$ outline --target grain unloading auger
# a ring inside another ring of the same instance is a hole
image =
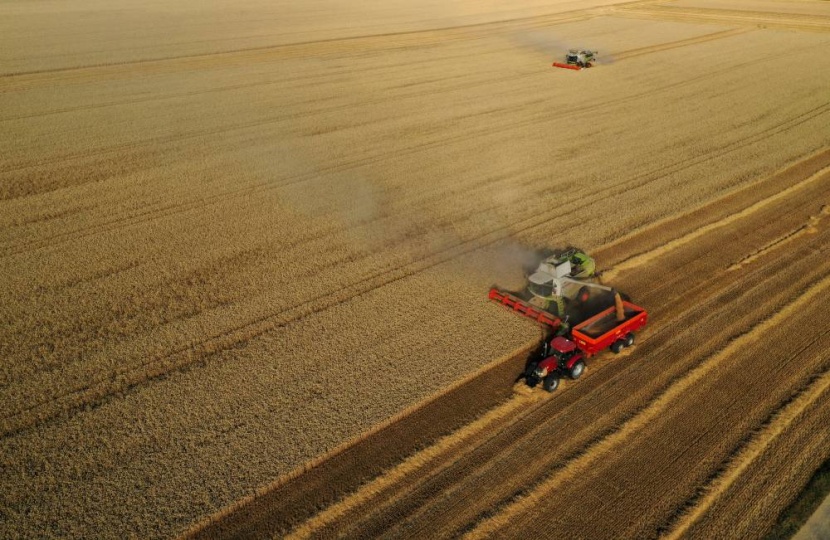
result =
[[[545,341],[541,356],[528,362],[524,377],[529,386],[536,386],[540,381],[546,391],[552,392],[558,387],[560,379],[563,375],[573,379],[579,378],[586,368],[585,360],[608,347],[616,354],[634,343],[634,332],[646,324],[648,316],[644,309],[630,302],[623,300],[618,292],[612,288],[585,280],[597,277],[593,260],[580,250],[569,250],[544,260],[530,277],[527,292],[528,300],[493,287],[488,294],[490,298],[515,312],[551,329],[554,338]],[[590,290],[600,290],[613,295],[613,302],[599,303],[590,301]],[[566,300],[571,299],[566,294],[566,288],[578,286],[578,294],[571,300],[585,310],[565,309]],[[549,287],[551,292],[547,297],[539,293],[547,293],[549,289],[539,290],[539,286]],[[549,310],[551,306],[557,306],[557,314]],[[570,266],[572,261],[577,261],[577,269]],[[577,315],[577,320],[572,320],[572,315]],[[556,304],[550,302],[558,297]]]

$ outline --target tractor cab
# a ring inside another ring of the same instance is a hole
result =
[[[566,60],[568,64],[576,64],[579,60],[579,55],[577,50],[575,49],[571,49],[566,56]]]
[[[546,343],[543,351],[544,357],[554,357],[561,362],[567,360],[575,354],[578,350],[575,343],[562,336],[556,336],[551,341]]]

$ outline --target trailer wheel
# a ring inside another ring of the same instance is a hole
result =
[[[572,380],[578,379],[584,372],[586,367],[584,361],[580,360],[573,365],[570,370],[569,375]]]
[[[560,382],[559,378],[556,374],[552,374],[544,378],[543,384],[543,388],[548,392],[554,392],[558,387]]]
[[[633,345],[635,341],[635,337],[633,333],[629,332],[625,337],[624,341],[625,347],[629,347]]]
[[[613,353],[618,354],[621,352],[625,345],[625,343],[621,340],[617,340],[611,344],[610,348]]]

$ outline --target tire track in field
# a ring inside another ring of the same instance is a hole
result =
[[[273,329],[331,306],[348,300],[373,288],[402,279],[407,276],[397,276],[387,281],[382,279],[380,284],[360,287],[377,274],[347,288],[355,292],[325,306],[311,307],[319,298],[314,299],[279,313],[258,319],[246,325],[228,330],[217,336],[212,336],[198,343],[194,350],[187,348],[174,351],[155,362],[145,363],[143,367],[156,363],[166,363],[172,357],[179,358],[183,355],[198,358],[209,352],[249,339],[269,330]],[[175,369],[180,369],[194,362],[179,361],[173,362],[171,369],[152,369],[147,377],[135,377],[133,371],[127,379],[127,387],[132,388],[141,383],[158,377]],[[459,254],[466,253],[475,249],[489,245],[507,236],[503,235],[476,246],[475,243],[478,239],[469,242]],[[83,389],[85,394],[95,396],[92,401],[96,401],[118,390],[103,392],[99,389],[92,389],[88,388]],[[533,219],[531,223],[527,223],[520,227],[519,232],[524,232],[547,222],[547,215],[540,219]],[[819,107],[801,116],[796,122],[806,121],[827,111]],[[429,268],[454,256],[450,256],[427,264],[424,269]],[[282,321],[273,325],[263,323],[269,319],[276,319]],[[788,122],[770,129],[785,129]],[[740,144],[750,144],[755,141],[743,139]],[[85,405],[89,404],[91,400],[83,399],[80,404]],[[44,404],[39,404],[32,407],[29,411],[37,409]],[[103,381],[93,381],[92,385],[101,384]],[[17,425],[16,421],[10,420],[11,425]],[[69,408],[74,411],[81,405]],[[414,268],[409,275],[418,271]],[[237,338],[230,338],[230,336],[241,336]],[[114,375],[126,375],[120,372]],[[58,396],[62,398],[67,396]]]
[[[701,36],[655,45],[622,51],[618,53],[612,53],[613,57],[616,61],[664,51],[708,42],[727,38],[754,31],[750,28],[736,28],[712,33]]]
[[[665,20],[696,23],[714,23],[750,26],[759,26],[780,29],[820,32],[830,32],[830,17],[819,15],[736,10],[709,8],[693,8],[657,4],[641,5],[610,7],[615,15],[635,18]]]
[[[709,223],[659,247],[626,259],[618,263],[604,273],[605,278],[612,281],[621,273],[654,262],[666,254],[707,235],[719,228],[727,227],[743,220],[748,216],[772,205],[815,183],[825,183],[830,181],[830,166],[827,166],[805,179],[771,196],[761,200],[738,212],[728,215],[717,221]],[[734,263],[739,265],[741,261]]]
[[[387,153],[323,168],[318,171],[304,175],[283,183],[257,182],[218,194],[182,203],[167,205],[160,208],[152,208],[139,213],[112,218],[102,224],[96,224],[46,238],[14,245],[7,247],[0,253],[0,257],[12,256],[54,245],[58,243],[87,237],[143,222],[166,217],[180,213],[203,208],[230,198],[245,196],[271,189],[278,189],[306,181],[321,174],[330,174],[372,164],[387,158]],[[737,64],[720,70],[713,70],[703,75],[633,95],[603,102],[598,108],[614,106],[631,102],[656,93],[670,90],[725,73],[732,72],[735,68],[756,63],[765,60],[761,58]],[[468,131],[463,134],[428,143],[394,151],[395,155],[409,155],[467,139],[471,136]],[[529,120],[513,122],[505,126],[505,130],[522,128],[539,122],[534,118]],[[624,185],[620,192],[624,191],[631,185],[647,176],[661,173],[659,169],[637,176]],[[221,132],[257,127],[260,123],[250,126],[246,125],[223,128]],[[574,116],[587,113],[578,110],[561,112],[559,116]],[[122,147],[102,150],[98,153],[118,152],[130,144]],[[152,140],[142,142],[137,146],[154,145],[161,141]],[[472,135],[486,135],[488,130],[479,128]],[[206,132],[185,135],[185,137],[197,137],[211,134]],[[730,145],[724,145],[717,157],[725,155]],[[277,119],[268,119],[265,123],[283,121],[282,116]],[[65,159],[79,159],[85,156],[70,156]],[[621,184],[615,184],[605,189],[610,189]],[[668,168],[663,168],[662,173],[666,173]],[[791,128],[801,124],[796,122]],[[810,121],[809,115],[804,121]]]
[[[33,167],[40,167],[44,164],[62,163],[68,161],[93,157],[98,157],[111,153],[118,153],[128,148],[140,148],[146,146],[157,147],[159,143],[166,144],[207,135],[224,134],[235,130],[259,127],[263,125],[287,120],[298,115],[290,114],[214,129],[194,132],[178,135],[157,137],[135,143],[126,143],[101,149],[57,157],[47,161],[41,160],[3,170],[0,173],[9,172],[14,172]],[[594,108],[600,108],[623,104],[660,92],[669,90],[725,73],[729,73],[742,66],[755,64],[769,58],[776,58],[789,51],[779,51],[778,53],[735,64],[720,70],[712,70],[702,75],[690,79],[669,84],[659,88],[649,89],[640,93],[612,100],[606,100]],[[458,136],[448,137],[439,141],[405,149],[407,153],[424,149],[434,148],[453,141],[466,139],[470,136],[466,133]],[[536,123],[537,119],[525,120],[504,125],[506,130],[524,127]],[[583,110],[562,111],[558,117],[585,114]],[[349,163],[345,167],[371,163],[378,160],[370,158]],[[490,132],[485,128],[474,133],[485,134]],[[263,182],[258,185],[264,186],[269,185]]]
[[[11,121],[38,118],[74,112],[88,111],[120,106],[176,99],[269,86],[280,85],[286,83],[284,79],[235,84],[195,91],[179,92],[129,99],[111,101],[72,107],[66,107],[35,113],[11,116],[0,117],[0,123]],[[617,61],[661,51],[688,46],[731,37],[752,31],[750,28],[737,28],[691,38],[612,53],[613,57]],[[314,113],[328,113],[348,109],[350,105],[344,105],[321,109]],[[457,91],[457,87],[452,86],[431,92],[439,94]],[[420,92],[413,92],[409,94],[397,95],[396,99],[418,96]],[[414,63],[431,63],[432,58]],[[210,65],[200,69],[214,69],[218,66]],[[341,52],[346,56],[354,51],[345,50]],[[515,80],[517,75],[512,75],[506,79]],[[488,79],[480,84],[489,84],[493,82]],[[136,75],[131,72],[126,72],[125,75]],[[573,22],[574,18],[562,22]],[[473,39],[481,36],[469,36]],[[428,46],[426,43],[417,46]],[[441,57],[442,61],[449,57]],[[526,74],[521,77],[530,76]]]
[[[715,537],[722,530],[732,530],[736,537],[764,537],[772,532],[781,513],[791,504],[796,501],[815,473],[830,456],[830,438],[822,427],[830,425],[830,407],[826,400],[820,400],[793,421],[780,436],[771,441],[757,459],[748,465],[747,469],[714,504],[704,516],[693,524],[686,537],[691,538]],[[769,478],[787,478],[786,482],[769,482]]]
[[[51,419],[60,414],[73,414],[84,407],[97,403],[113,394],[137,387],[159,378],[175,370],[184,369],[210,354],[248,340],[357,297],[373,289],[395,282],[464,254],[477,250],[514,235],[521,234],[546,223],[552,214],[560,218],[578,214],[581,207],[564,216],[554,211],[540,217],[529,218],[513,227],[504,227],[450,248],[431,257],[417,261],[403,268],[384,270],[330,293],[323,294],[279,312],[258,318],[202,339],[196,343],[171,351],[136,365],[128,366],[100,376],[84,386],[56,396],[50,402],[30,403],[27,407],[3,418],[0,424],[0,431],[4,435],[9,435]],[[114,386],[113,378],[120,381]]]
[[[513,394],[502,382],[523,365],[528,348],[520,348],[512,353],[494,361],[464,379],[433,395],[364,433],[294,471],[259,489],[252,495],[192,526],[182,533],[183,538],[214,537],[219,529],[221,535],[237,537],[260,535],[265,531],[261,528],[251,528],[249,523],[255,519],[266,522],[272,517],[271,506],[278,503],[286,513],[303,515],[309,504],[316,508],[332,502],[332,494],[318,487],[320,482],[330,485],[333,479],[356,488],[360,486],[363,478],[368,478],[408,455],[412,447],[437,438],[443,433],[452,434],[455,426],[463,429],[465,418],[476,422],[492,406],[499,406]],[[472,398],[471,388],[482,392],[484,397]],[[307,477],[316,475],[317,479],[309,482]]]
[[[392,39],[393,44],[401,47],[422,45],[427,43],[447,41],[445,34],[487,34],[495,28],[520,29],[527,25],[536,26],[540,24],[551,25],[583,20],[603,13],[605,8],[588,8],[553,14],[549,14],[513,19],[427,29],[315,40],[310,41],[234,49],[222,51],[182,55],[175,55],[151,58],[37,70],[0,73],[0,80],[39,77],[45,77],[48,82],[53,82],[52,76],[59,74],[92,71],[106,69],[122,70],[132,72],[138,67],[184,61],[209,61],[213,65],[219,57],[231,65],[237,64],[240,56],[248,56],[252,53],[265,53],[276,58],[291,58],[313,56],[349,51],[388,50]]]
[[[735,294],[741,294],[742,291],[749,286],[748,283],[754,280],[760,279],[762,281],[753,286],[754,290],[766,291],[767,290],[777,290],[781,287],[765,282],[775,278],[764,271],[757,271],[746,277],[746,283],[742,284],[735,284],[730,280],[732,292],[728,289],[722,292],[722,297],[734,298]],[[707,305],[683,315],[683,320],[694,321],[705,320],[708,312],[712,311]],[[537,422],[533,424],[534,429],[527,434],[532,434],[533,443],[529,443],[530,448],[536,445],[546,445],[546,439],[539,440],[540,433],[538,431],[546,428],[543,423]],[[591,384],[592,379],[598,381],[600,378],[612,373],[612,369],[603,369],[592,377],[584,381],[580,381],[579,385],[574,386],[575,389],[586,389],[586,384]],[[769,298],[764,291],[763,295],[773,305],[787,297],[784,292],[772,299]],[[560,444],[555,438],[550,441],[550,447],[552,452],[560,453],[556,449]],[[513,444],[518,438],[516,433],[512,433],[507,438],[508,444]],[[473,456],[469,458],[473,460],[476,467],[481,467],[482,460],[478,459],[478,456]],[[674,323],[681,328],[685,327],[689,324],[681,321]],[[363,528],[362,532],[377,533],[380,529],[371,529],[368,531]],[[456,515],[456,512],[442,512],[437,515]],[[631,364],[627,366],[627,370],[636,369],[636,364]],[[530,454],[524,453],[533,462],[534,455],[532,452]],[[720,292],[719,287],[713,287],[711,292]],[[453,477],[459,477],[458,471],[454,471]],[[561,432],[552,434],[554,437],[561,436]],[[690,363],[691,367],[697,363],[692,359]],[[566,431],[569,433],[575,433],[578,431],[575,427],[573,431]],[[617,410],[609,404],[608,410]],[[550,409],[546,409],[545,414],[550,415]],[[710,312],[708,316],[710,318],[715,317]],[[648,342],[653,341],[654,337],[653,335]],[[717,306],[719,301],[713,300]],[[487,475],[493,471],[486,471]],[[426,531],[420,530],[419,532],[423,533]],[[664,343],[667,338],[663,338]],[[561,402],[556,403],[561,406]],[[527,427],[525,426],[525,430],[527,433]],[[452,510],[458,510],[457,507]],[[660,310],[655,310],[659,313]]]
[[[327,306],[307,309],[308,305],[314,303],[315,299],[271,316],[259,319],[248,324],[224,332],[218,336],[214,336],[197,343],[195,355],[190,347],[177,350],[156,361],[142,364],[136,369],[142,372],[149,366],[157,362],[166,364],[170,357],[185,355],[198,358],[209,352],[249,339],[265,332],[279,327],[298,318],[302,318],[311,314],[348,300],[375,287],[375,284],[367,287],[359,287],[355,294],[346,297],[341,300],[331,303]],[[168,373],[174,369],[180,369],[196,361],[195,359],[189,362],[180,360],[173,363],[173,367],[168,370],[151,369],[149,377],[135,376],[135,371],[130,370],[131,377],[127,377],[129,389],[143,382]],[[122,387],[116,390],[102,392],[101,390],[93,391],[88,387],[83,389],[85,394],[96,396],[92,401],[96,401],[116,391],[121,391]],[[469,243],[469,247],[461,253],[465,253],[487,245],[506,237],[506,235],[477,246],[476,242],[480,239],[475,239]],[[283,321],[275,326],[263,325],[263,321],[269,319],[277,318]],[[521,228],[524,232],[547,221],[543,219]],[[406,277],[415,273],[420,270],[414,270],[387,282],[381,282],[378,286]],[[454,256],[453,254],[427,265],[424,269],[432,267]],[[108,378],[102,377],[101,381],[94,381],[90,386],[95,387],[96,383],[100,385],[108,383]],[[25,413],[46,406],[46,404],[37,404],[30,407]],[[89,403],[90,399],[82,399],[80,404],[72,409],[76,409]],[[299,312],[296,316],[283,317],[288,312],[297,312],[299,307]],[[245,331],[253,327],[258,329],[251,331]],[[125,373],[119,372],[115,376],[125,375]],[[234,339],[228,336],[241,336]],[[66,394],[58,398],[67,398]],[[384,274],[383,272],[372,277]]]
[[[824,149],[785,166],[764,179],[735,189],[714,200],[706,201],[683,212],[650,222],[595,250],[595,257],[611,266],[615,265],[628,258],[659,248],[679,237],[687,235],[701,226],[707,226],[714,222],[722,220],[733,214],[743,211],[747,204],[755,204],[780,192],[791,187],[802,179],[812,176],[824,168],[830,166],[830,149]]]
[[[818,401],[827,399],[830,391],[830,371],[824,373],[781,410],[765,428],[750,441],[734,458],[724,473],[715,479],[707,488],[706,494],[680,519],[667,536],[667,540],[676,540],[686,535],[692,527],[703,519],[706,513],[710,512],[715,503],[724,496],[758,459],[769,449],[772,444],[799,423],[810,424],[806,411],[816,405]]]
[[[508,423],[522,417],[535,410],[546,396],[538,392],[534,393],[527,392],[516,394],[504,404],[489,411],[474,421],[446,436],[424,450],[412,455],[391,470],[379,476],[372,481],[360,487],[355,493],[327,508],[293,531],[285,540],[311,537],[322,528],[330,525],[347,514],[370,505],[375,506],[383,496],[383,503],[388,505],[390,501],[384,496],[399,484],[408,480],[415,476],[433,475],[447,468],[452,462],[445,457],[452,454],[463,451],[460,445],[469,444],[476,438],[488,438],[487,433],[499,432]],[[400,498],[400,492],[393,495]]]
[[[764,246],[755,252],[731,265],[728,269],[729,271],[738,270],[774,250],[779,249],[807,234],[815,234],[818,230],[818,226],[826,216],[830,215],[830,204],[824,204],[816,215],[811,216],[806,224]]]
[[[12,256],[40,249],[64,242],[83,238],[137,224],[207,207],[233,198],[286,187],[307,181],[322,174],[332,174],[375,163],[386,158],[385,154],[356,160],[296,177],[285,183],[256,182],[231,190],[183,203],[172,204],[138,213],[112,219],[103,224],[97,224],[32,242],[14,245],[0,253],[0,257]],[[828,112],[830,105],[823,105],[755,134],[722,146],[708,154],[692,157],[658,169],[639,174],[628,180],[593,191],[591,196],[607,193],[618,194],[637,186],[641,187],[665,175],[683,170],[715,158],[722,157],[734,151],[798,126]],[[418,145],[394,152],[398,155],[409,155],[469,138],[471,134],[467,133],[424,145]],[[505,130],[536,124],[538,119],[514,123]],[[576,202],[584,199],[582,191],[574,190],[571,201]],[[650,91],[624,99],[619,102],[637,99],[654,92]],[[609,197],[596,196],[594,200],[605,200]],[[556,217],[557,213],[551,210],[548,215]],[[580,111],[573,111],[569,114],[586,114]],[[485,135],[486,131],[472,135]],[[591,203],[582,203],[582,207]]]

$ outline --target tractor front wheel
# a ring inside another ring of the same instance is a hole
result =
[[[560,382],[559,377],[555,374],[551,374],[544,378],[543,384],[543,388],[548,392],[554,392],[558,387]]]
[[[584,362],[582,360],[578,361],[570,368],[569,375],[572,380],[578,379],[584,372],[586,367]]]

